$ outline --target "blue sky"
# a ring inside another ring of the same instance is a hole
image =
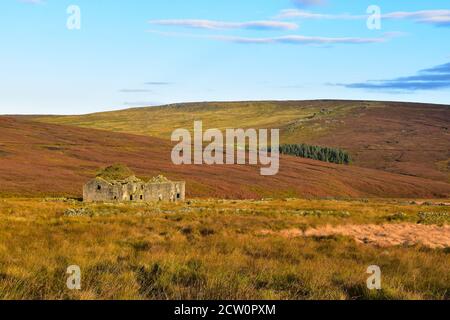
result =
[[[413,101],[450,104],[450,3],[445,0],[418,1],[364,0],[189,0],[153,1],[130,0],[2,0],[0,4],[1,75],[0,82],[0,114],[76,114],[178,102],[196,101],[325,99],[359,99]],[[367,7],[377,5],[381,10],[381,29],[368,29],[367,24]],[[75,4],[80,10],[80,30],[67,29],[67,7]]]

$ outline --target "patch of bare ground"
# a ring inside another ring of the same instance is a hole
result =
[[[289,238],[298,237],[326,237],[336,235],[348,236],[354,238],[358,243],[371,244],[381,247],[400,246],[406,246],[420,244],[432,248],[443,248],[450,247],[450,226],[446,225],[443,226],[403,223],[401,224],[391,224],[377,225],[373,224],[363,225],[349,225],[327,226],[311,229],[304,231],[297,229],[284,230],[279,232],[281,236]],[[263,230],[260,234],[275,234],[275,232],[267,230]]]

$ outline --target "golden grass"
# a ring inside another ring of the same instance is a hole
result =
[[[419,221],[419,212],[448,212],[448,207],[431,204],[418,205],[402,200],[278,200],[256,201],[195,200],[177,205],[168,203],[131,205],[85,204],[74,201],[35,199],[2,199],[0,203],[0,299],[450,299],[450,258],[448,249],[432,249],[421,246],[380,248],[362,244],[343,236],[286,238],[275,233],[282,230],[296,228],[303,230],[324,225],[398,223],[391,217],[401,217],[402,223]],[[82,268],[82,291],[71,291],[66,288],[66,267],[76,264]],[[366,287],[367,267],[374,264],[381,266],[383,291],[369,291]],[[64,215],[65,210],[86,208],[90,216],[70,217]],[[273,234],[261,235],[260,230],[273,230]]]

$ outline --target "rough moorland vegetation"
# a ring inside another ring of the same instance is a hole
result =
[[[442,238],[448,239],[448,207],[439,203],[417,204],[403,200],[298,200],[294,199],[253,201],[197,200],[176,204],[165,203],[128,205],[85,204],[69,199],[0,199],[0,299],[450,299],[450,261],[449,248],[428,246],[420,242],[421,238],[431,241],[425,231],[394,246],[380,246],[365,239],[331,233],[320,233],[323,228],[358,230],[368,225],[376,230],[376,226],[387,225],[391,228],[405,228],[409,226],[440,233]],[[382,271],[382,291],[367,290],[367,268],[371,265],[378,265]],[[67,267],[76,264],[81,268],[81,291],[67,289]],[[437,226],[430,220],[423,222],[423,212],[430,212],[441,217]],[[390,239],[390,234],[377,232],[376,237]],[[391,220],[392,215],[398,216],[401,211],[401,221]]]
[[[392,102],[324,100],[312,101],[270,101],[248,102],[211,102],[178,104],[159,107],[139,108],[86,115],[41,117],[36,120],[54,123],[71,125],[157,137],[169,140],[172,132],[177,128],[193,129],[193,120],[202,120],[204,128],[217,128],[223,130],[227,128],[279,128],[281,144],[294,144],[303,143],[341,148],[347,150],[352,156],[355,165],[448,182],[450,177],[447,164],[450,141],[448,137],[450,110],[448,105],[440,105]],[[416,148],[411,146],[434,146],[431,148]]]
[[[110,166],[103,168],[98,171],[96,176],[100,178],[102,178],[109,181],[114,180],[123,180],[131,176],[134,176],[134,172],[129,168],[125,165],[121,164],[115,164]]]
[[[294,197],[384,197],[433,198],[450,196],[450,184],[434,179],[425,179],[414,176],[394,174],[381,170],[374,170],[358,167],[357,163],[351,166],[346,166],[283,155],[280,160],[280,173],[273,177],[262,177],[258,166],[231,166],[227,165],[209,166],[188,165],[178,166],[173,164],[170,157],[173,146],[169,141],[149,137],[60,125],[50,124],[27,120],[23,118],[0,117],[0,148],[8,152],[7,156],[1,158],[0,175],[0,196],[57,196],[81,197],[82,185],[95,176],[98,169],[114,163],[124,163],[135,172],[137,177],[144,179],[162,174],[171,180],[182,180],[187,182],[187,197],[205,197],[243,199]]]

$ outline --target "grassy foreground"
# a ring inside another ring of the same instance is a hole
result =
[[[373,299],[450,299],[450,248],[432,249],[419,245],[382,248],[357,242],[353,239],[342,236],[312,237],[284,237],[279,231],[293,228],[302,230],[327,225],[355,224],[412,223],[445,224],[449,221],[424,221],[423,212],[447,213],[449,207],[392,200],[283,200],[249,201],[196,200],[181,204],[122,205],[96,204],[88,205],[69,200],[35,199],[0,199],[0,299]],[[71,265],[79,265],[82,273],[82,290],[71,291],[66,288],[66,268]],[[368,265],[379,265],[382,270],[382,291],[369,291],[366,287]]]

